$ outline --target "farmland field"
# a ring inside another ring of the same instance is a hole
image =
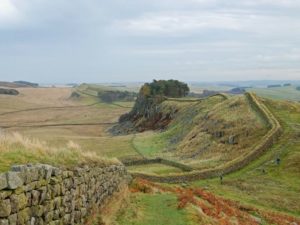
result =
[[[102,103],[98,98],[86,95],[83,95],[77,99],[70,98],[71,94],[74,90],[70,88],[24,88],[19,90],[21,94],[18,96],[0,96],[0,126],[4,132],[17,132],[24,136],[44,142],[48,146],[55,148],[61,148],[71,141],[79,145],[86,151],[91,151],[106,157],[117,157],[127,155],[135,155],[136,153],[130,144],[131,136],[126,136],[112,137],[106,130],[113,124],[117,122],[120,115],[128,111],[132,103],[122,103],[126,108],[118,105]]]

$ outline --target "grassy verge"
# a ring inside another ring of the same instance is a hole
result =
[[[37,140],[27,138],[18,133],[6,134],[0,133],[0,172],[3,172],[9,170],[10,166],[14,164],[39,163],[45,163],[50,164],[56,166],[74,166],[79,164],[88,163],[98,163],[101,165],[108,165],[114,163],[118,163],[117,159],[106,159],[101,157],[95,153],[83,151],[78,145],[71,141],[63,148],[51,148],[44,143]]]

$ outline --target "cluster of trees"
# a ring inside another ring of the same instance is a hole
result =
[[[0,94],[13,95],[18,95],[19,93],[17,90],[13,89],[8,89],[0,88]]]
[[[267,88],[272,88],[281,87],[281,85],[279,84],[275,84],[273,85],[268,85]]]
[[[300,86],[299,86],[295,88],[297,89],[296,90],[300,91]]]
[[[140,95],[147,97],[152,96],[163,96],[176,98],[181,97],[187,96],[189,92],[189,88],[187,84],[179,81],[177,80],[153,80],[153,82],[149,83],[145,83],[140,90]]]
[[[135,97],[136,99],[137,94],[133,92],[123,91],[106,91],[102,92],[99,92],[98,95],[102,101],[109,103],[116,101],[134,101]]]

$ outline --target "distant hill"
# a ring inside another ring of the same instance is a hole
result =
[[[40,86],[36,83],[33,83],[25,81],[16,81],[12,82],[0,81],[0,87],[16,88],[29,87],[37,87]]]
[[[38,83],[34,83],[26,81],[14,81],[13,83],[21,85],[29,86],[33,87],[37,87],[40,85]]]
[[[188,96],[190,97],[199,98],[203,98],[216,95],[217,94],[223,93],[232,94],[241,94],[245,93],[245,89],[240,87],[236,87],[238,88],[234,88],[227,91],[223,91],[209,90],[204,89],[202,93],[198,93],[190,92]]]

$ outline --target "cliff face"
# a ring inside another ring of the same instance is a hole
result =
[[[172,118],[177,111],[175,108],[168,111],[164,111],[161,103],[165,101],[169,97],[174,98],[178,98],[186,96],[188,94],[189,90],[188,86],[184,83],[177,81],[173,80],[163,81],[164,80],[156,81],[154,80],[151,84],[147,83],[142,86],[140,90],[134,106],[132,110],[128,113],[121,116],[119,120],[119,124],[111,129],[112,133],[117,134],[127,133],[134,132],[140,132],[151,129],[154,130],[159,129],[163,129],[171,122]]]
[[[124,166],[120,165],[113,165],[102,167],[96,166],[98,165],[77,167],[73,169],[68,170],[56,168],[48,165],[43,165],[31,165],[13,166],[10,172],[0,174],[0,224],[6,225],[11,224],[84,224],[85,220],[92,210],[102,207],[108,199],[124,185],[127,185],[128,180],[128,176]]]

